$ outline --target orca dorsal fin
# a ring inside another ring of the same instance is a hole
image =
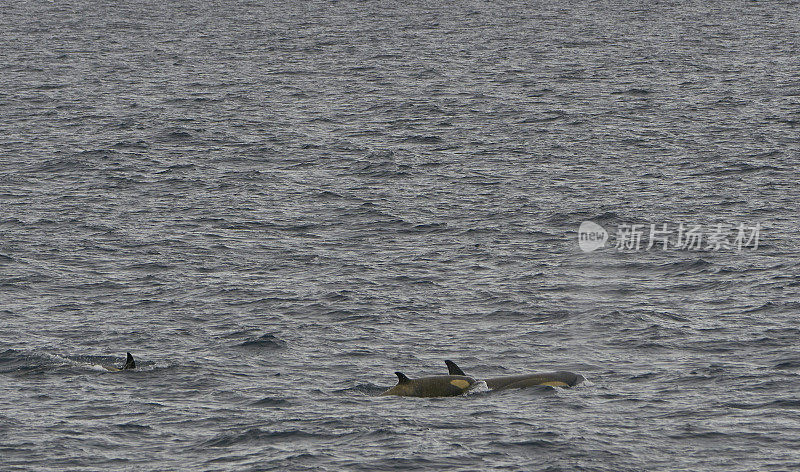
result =
[[[456,365],[453,361],[449,360],[446,360],[445,362],[448,368],[449,375],[453,375],[466,376],[466,375],[460,367]]]
[[[399,371],[394,373],[398,376],[398,383],[401,384],[405,383],[410,382],[410,380],[406,375]]]
[[[135,369],[136,365],[135,361],[133,357],[130,352],[126,352],[126,362],[122,369],[123,370],[131,369]]]

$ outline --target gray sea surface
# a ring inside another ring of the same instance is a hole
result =
[[[800,3],[780,1],[282,1],[8,1],[0,3],[0,470],[275,470],[780,471],[800,469],[800,204]],[[394,370],[414,377],[447,373],[443,360],[452,359],[475,378],[558,370],[580,372],[588,381],[572,389],[543,387],[431,399],[377,396],[396,382]],[[760,237],[740,247],[679,247],[674,239],[681,224],[709,231],[719,223]],[[594,221],[610,233],[606,247],[585,253],[577,242],[581,222]],[[646,248],[651,224],[673,231],[673,246]],[[625,241],[618,229],[643,224],[643,247],[616,248]],[[108,373],[101,365],[121,364],[127,350],[137,358],[138,369]]]

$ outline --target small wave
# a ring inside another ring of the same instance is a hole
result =
[[[188,131],[183,130],[177,129],[179,130],[173,130],[166,133],[161,136],[161,140],[168,142],[180,142],[185,141],[191,138],[192,136]]]
[[[60,172],[80,168],[82,167],[81,162],[75,159],[70,159],[56,158],[54,159],[48,159],[35,169],[35,172],[40,173]]]
[[[427,224],[418,224],[410,228],[397,231],[403,233],[425,233],[440,232],[448,230],[446,223],[429,223]]]
[[[367,356],[371,356],[375,355],[375,351],[371,349],[365,348],[360,348],[356,349],[350,350],[344,353],[345,355],[350,356],[356,357]]]
[[[625,95],[642,96],[654,93],[650,89],[636,88],[634,87],[623,91],[616,91],[611,93],[614,95]]]
[[[126,288],[126,286],[112,281],[104,281],[102,282],[85,283],[76,285],[67,285],[68,288],[83,289],[100,290],[105,289],[114,290],[118,290]]]
[[[114,144],[111,148],[122,149],[146,149],[149,147],[148,143],[142,140],[138,140],[136,141],[120,141]]]
[[[126,269],[135,270],[140,270],[150,272],[155,272],[165,270],[169,268],[169,266],[161,263],[153,262],[145,262],[143,263],[137,263],[129,265]]]
[[[0,373],[8,373],[33,374],[43,372],[64,366],[65,362],[70,363],[69,359],[56,355],[37,353],[35,352],[10,349],[0,352]]]
[[[769,165],[756,165],[744,162],[738,163],[731,163],[726,167],[719,167],[696,174],[697,175],[716,175],[720,176],[768,172],[786,172],[788,169],[782,167]]]
[[[431,135],[429,136],[416,135],[412,136],[405,137],[403,141],[408,143],[425,144],[438,144],[442,142],[442,140],[439,136],[435,136]]]
[[[284,348],[288,345],[286,342],[278,338],[274,334],[268,333],[255,338],[243,342],[238,345],[240,347],[264,349],[279,349]]]
[[[651,372],[639,374],[630,377],[628,380],[633,382],[644,381],[650,381],[655,378],[663,374],[662,373]]]
[[[347,290],[339,290],[335,291],[329,292],[323,295],[322,298],[329,300],[337,301],[341,301],[350,300],[353,293],[353,291]]]
[[[45,91],[52,90],[56,90],[66,88],[72,84],[60,83],[47,83],[32,87],[34,88],[32,89]]]
[[[800,409],[800,399],[782,399],[780,400],[775,400],[766,404],[765,406],[770,408],[791,409],[797,410]]]
[[[403,164],[398,164],[392,161],[383,160],[385,161],[357,161],[350,166],[350,171],[342,175],[358,175],[376,177],[383,177],[390,178],[407,176],[411,168],[407,165]]]
[[[620,215],[612,211],[607,211],[598,214],[590,211],[578,211],[570,213],[556,212],[546,218],[546,222],[559,226],[573,226],[576,232],[579,224],[587,220],[602,224],[609,224],[620,220]]]
[[[332,191],[326,190],[319,190],[314,196],[314,200],[333,200],[344,199],[345,197],[338,193]]]
[[[154,172],[156,174],[161,174],[174,173],[189,170],[196,170],[196,165],[188,163],[186,164],[177,164],[171,165],[162,170]]]
[[[375,385],[370,383],[363,383],[342,389],[334,390],[333,393],[338,394],[349,396],[353,394],[359,394],[367,396],[376,396],[385,391],[389,387]]]
[[[559,110],[554,110],[550,111],[546,111],[542,113],[523,119],[520,123],[524,124],[531,123],[542,123],[551,122],[566,118],[568,117],[567,113],[563,111]]]
[[[269,431],[258,428],[252,428],[240,433],[234,433],[222,434],[201,443],[200,447],[228,447],[239,444],[254,443],[271,443],[302,440],[305,439],[327,439],[333,437],[332,435],[310,433],[298,430],[284,431]]]
[[[503,448],[512,447],[522,448],[527,450],[534,449],[545,449],[550,450],[558,445],[551,441],[540,439],[530,439],[526,440],[511,442],[505,442],[495,441],[489,444]]]
[[[713,263],[701,258],[695,259],[681,260],[658,265],[657,269],[667,274],[680,275],[686,275],[690,273],[709,273],[715,270],[716,265]]]
[[[27,357],[19,351],[12,349],[7,349],[7,350],[0,352],[0,373],[7,373],[18,370],[25,370]]]
[[[145,431],[152,430],[152,427],[146,425],[142,425],[134,423],[123,423],[115,425],[118,428],[124,431]]]
[[[787,370],[800,369],[800,357],[791,357],[793,358],[778,359],[778,363],[772,368],[782,370]]]
[[[289,406],[292,404],[289,401],[281,398],[267,397],[262,398],[262,399],[252,402],[251,405],[256,406],[269,406],[282,407]]]
[[[764,313],[783,314],[795,312],[800,310],[800,302],[775,302],[769,301],[759,306],[749,308],[743,311],[743,313]]]
[[[728,433],[717,431],[700,431],[696,432],[688,432],[666,436],[672,439],[683,440],[708,439],[724,439],[729,440],[740,439],[744,436],[748,436],[748,434],[738,432],[734,433]]]
[[[768,402],[756,403],[750,403],[734,402],[724,403],[722,406],[735,409],[751,410],[766,409],[794,409],[792,410],[800,409],[800,399],[781,399],[779,400],[773,400]]]
[[[0,431],[2,431],[23,424],[20,420],[0,414]]]

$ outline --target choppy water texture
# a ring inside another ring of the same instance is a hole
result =
[[[688,470],[791,470],[800,467],[798,173],[800,122],[800,4],[796,2],[429,2],[11,1],[0,6],[0,443],[3,470]],[[611,230],[624,223],[762,224],[757,250],[579,251],[576,228],[589,219]],[[375,398],[402,370],[411,377],[445,373],[448,357],[477,377],[560,369],[581,372],[591,381],[577,388],[487,392],[446,399]],[[138,357],[138,370],[109,374],[99,364],[121,363],[126,350]]]

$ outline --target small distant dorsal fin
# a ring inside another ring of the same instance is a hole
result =
[[[466,376],[466,375],[460,367],[456,365],[453,361],[449,360],[444,361],[448,367],[449,375],[453,375]]]
[[[133,369],[137,366],[134,359],[130,352],[127,352],[126,361],[126,362],[122,370]]]
[[[405,383],[410,382],[410,380],[406,375],[399,371],[394,373],[398,376],[398,383],[401,384]]]

